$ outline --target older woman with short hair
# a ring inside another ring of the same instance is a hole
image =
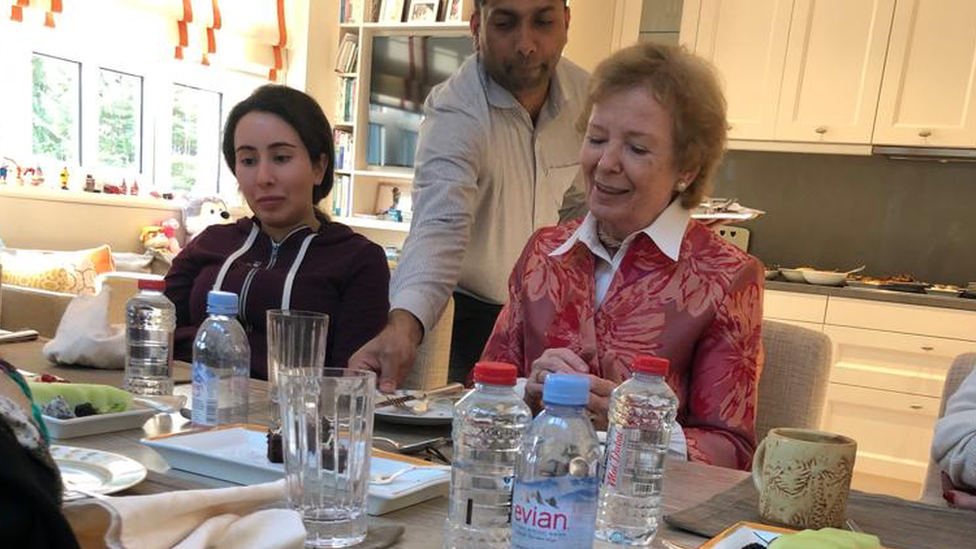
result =
[[[579,125],[586,135],[579,156],[586,183],[590,212],[584,219],[538,231],[527,244],[510,277],[510,295],[484,351],[483,359],[513,362],[527,378],[526,399],[537,404],[545,376],[559,371],[591,376],[590,412],[598,426],[605,426],[610,391],[630,376],[630,363],[639,354],[651,354],[671,360],[667,381],[680,399],[678,416],[689,459],[738,469],[748,469],[755,446],[756,391],[762,359],[760,331],[763,277],[763,265],[690,216],[707,191],[726,144],[725,100],[709,64],[680,48],[644,43],[619,51],[599,65],[591,79],[586,107]]]

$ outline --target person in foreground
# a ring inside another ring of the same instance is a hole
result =
[[[506,297],[506,280],[521,248],[536,229],[578,216],[584,197],[575,153],[582,140],[574,125],[582,106],[587,72],[561,56],[566,41],[571,13],[564,0],[476,0],[470,24],[477,50],[452,77],[432,91],[425,102],[425,117],[418,140],[413,196],[414,211],[411,229],[391,285],[391,308],[387,327],[352,358],[350,366],[377,371],[380,390],[390,392],[405,378],[413,364],[415,348],[438,321],[453,292],[454,311],[449,380],[463,382],[480,355]]]
[[[968,509],[976,511],[976,369],[965,378],[957,391],[946,401],[945,414],[936,423],[932,449],[932,457],[938,464],[942,472],[943,484],[943,495],[951,506]]]
[[[166,277],[166,295],[176,305],[177,319],[174,357],[190,361],[195,333],[206,316],[207,293],[212,290],[232,291],[240,296],[239,317],[248,335],[251,351],[251,376],[267,379],[266,312],[272,309],[293,309],[323,312],[330,316],[325,367],[346,367],[349,356],[384,327],[388,309],[389,270],[383,249],[342,224],[330,221],[315,205],[330,193],[333,183],[334,149],[330,125],[316,101],[303,92],[279,85],[264,85],[232,109],[226,123],[222,145],[224,158],[236,177],[243,197],[255,215],[232,224],[210,226],[179,253]]]
[[[50,455],[47,434],[39,412],[32,402],[29,387],[12,365],[0,358],[0,529],[4,546],[61,549],[77,548],[78,544],[69,524],[61,513],[62,483],[58,467]]]
[[[689,215],[707,191],[726,141],[725,101],[708,63],[679,48],[644,43],[620,51],[601,63],[591,78],[586,109],[579,123],[586,131],[580,154],[590,212],[581,220],[540,230],[530,239],[510,276],[508,297],[481,359],[514,363],[527,378],[526,399],[536,405],[546,376],[557,372],[585,374],[591,377],[590,411],[598,428],[605,427],[610,392],[630,375],[629,366],[637,354],[651,354],[671,360],[668,382],[681,401],[678,416],[690,460],[747,470],[754,452],[757,387],[762,358],[760,339],[763,267],[757,259],[735,248]]]

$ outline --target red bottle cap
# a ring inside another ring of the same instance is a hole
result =
[[[164,292],[166,287],[164,279],[139,279],[137,283],[138,290],[146,290]]]
[[[511,364],[498,362],[478,362],[475,366],[473,374],[474,382],[500,385],[514,386],[516,384],[517,370],[515,366]]]
[[[647,355],[638,355],[632,363],[631,368],[632,371],[646,374],[666,376],[668,374],[670,363],[668,359]]]

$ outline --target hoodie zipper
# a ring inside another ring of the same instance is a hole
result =
[[[308,228],[307,224],[295,229],[286,235],[281,241],[276,243],[268,237],[271,242],[271,252],[266,266],[260,266],[252,267],[246,276],[241,291],[239,307],[239,318],[246,332],[251,333],[253,330],[253,325],[247,321],[244,313],[246,310],[246,304],[252,280],[261,269],[268,270],[272,269],[276,263],[280,249],[291,236],[305,228]]]

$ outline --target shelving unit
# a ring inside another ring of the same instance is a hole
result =
[[[469,36],[469,17],[473,10],[474,0],[462,0],[463,22],[402,22],[398,23],[363,21],[363,11],[354,12],[355,22],[338,21],[337,44],[341,46],[345,35],[353,35],[358,43],[354,71],[335,71],[337,99],[329,120],[335,120],[334,129],[351,133],[351,169],[336,170],[336,186],[326,203],[330,208],[338,204],[340,210],[330,212],[336,220],[374,236],[378,230],[385,241],[402,241],[409,229],[409,222],[397,222],[359,216],[376,214],[377,194],[381,185],[393,185],[401,188],[401,192],[409,193],[413,177],[413,169],[372,166],[367,164],[366,154],[369,129],[370,70],[373,40],[379,36]],[[345,119],[340,90],[346,89],[346,80],[354,80],[354,91],[347,100],[353,102],[348,112],[353,113],[350,120]],[[357,10],[365,10],[370,0],[366,0],[356,5]],[[345,189],[340,188],[340,181],[347,181]],[[403,0],[407,7],[411,0]],[[334,63],[338,63],[339,49]],[[336,3],[337,9],[343,0]],[[408,10],[404,8],[404,18]]]

